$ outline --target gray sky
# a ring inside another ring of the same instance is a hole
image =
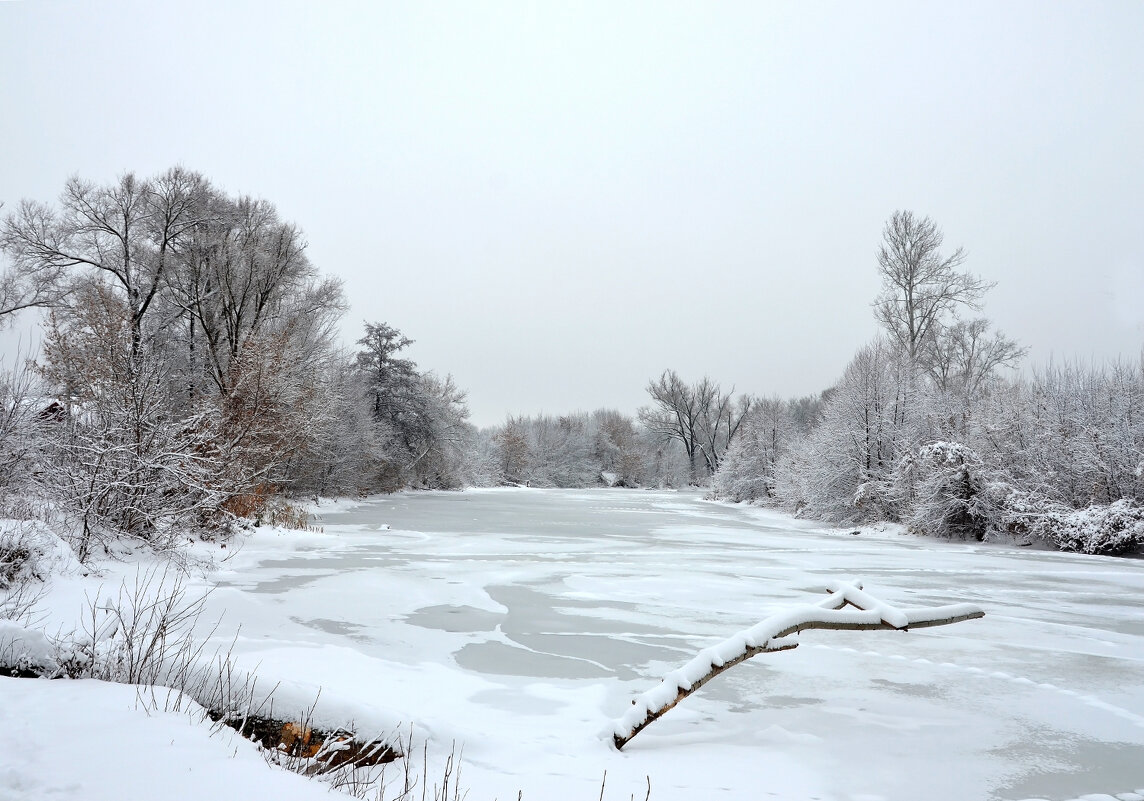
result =
[[[997,282],[985,310],[1004,331],[1031,348],[1030,359],[1137,356],[1144,344],[1144,3],[907,3],[579,4],[195,3],[0,3],[0,201],[53,200],[70,174],[108,182],[127,169],[147,176],[178,163],[201,172],[226,191],[264,196],[306,231],[316,265],[343,278],[352,307],[344,326],[351,342],[365,320],[387,320],[417,341],[408,353],[424,367],[455,374],[480,425],[498,422],[508,412],[556,412],[610,406],[634,413],[648,379],[670,366],[691,379],[707,374],[741,391],[788,396],[820,391],[836,379],[857,347],[876,333],[869,305],[879,290],[874,254],[884,221],[899,207],[930,215],[944,228],[948,248],[965,245],[969,269]]]

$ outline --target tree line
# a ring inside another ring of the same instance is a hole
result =
[[[875,257],[883,288],[871,306],[883,334],[860,348],[835,385],[816,395],[793,399],[737,394],[707,377],[691,382],[669,369],[647,384],[648,402],[634,417],[609,408],[559,415],[509,416],[504,423],[479,430],[469,423],[465,394],[450,377],[426,371],[404,355],[412,339],[384,322],[366,323],[354,349],[338,346],[338,331],[347,307],[341,283],[310,262],[303,232],[265,199],[227,195],[196,172],[177,167],[147,179],[129,173],[104,186],[72,177],[55,204],[23,200],[0,223],[0,247],[10,263],[0,278],[0,325],[25,308],[46,309],[42,353],[0,376],[0,498],[10,517],[38,513],[68,531],[82,559],[127,537],[167,549],[187,531],[211,532],[235,519],[271,516],[282,497],[506,484],[551,487],[708,485],[715,498],[768,505],[844,525],[889,519],[926,534],[962,538],[1015,537],[1093,553],[1125,553],[1144,543],[1144,360],[1102,366],[1051,365],[1022,376],[1012,372],[1026,351],[979,315],[991,284],[963,269],[966,251],[943,252],[943,233],[932,219],[899,210],[887,222]]]

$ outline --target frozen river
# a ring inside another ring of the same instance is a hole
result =
[[[329,704],[360,705],[364,717],[411,721],[447,752],[452,739],[464,744],[464,779],[473,801],[493,798],[592,801],[607,769],[606,799],[644,798],[649,775],[653,801],[673,799],[1064,799],[1144,788],[1144,561],[931,541],[890,533],[832,531],[762,510],[703,502],[695,492],[488,490],[395,495],[318,510],[323,534],[256,536],[216,573],[223,585],[212,599],[241,630],[235,650],[267,676],[319,686]],[[787,606],[816,602],[830,579],[858,579],[885,601],[915,607],[970,601],[986,609],[985,619],[911,632],[805,632],[795,651],[760,655],[713,681],[618,752],[599,736],[636,696],[698,651]]]

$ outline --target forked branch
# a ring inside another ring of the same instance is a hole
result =
[[[786,637],[806,629],[856,630],[892,629],[903,630],[949,624],[985,616],[981,609],[971,604],[959,604],[923,609],[898,609],[864,592],[861,583],[832,582],[828,587],[829,596],[818,604],[805,606],[778,613],[712,647],[703,650],[686,665],[666,675],[661,684],[635,699],[630,710],[615,723],[612,739],[619,750],[641,731],[709,681],[730,668],[760,653],[794,649],[798,643]]]

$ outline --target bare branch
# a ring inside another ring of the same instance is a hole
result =
[[[945,318],[960,305],[978,310],[984,294],[995,285],[967,272],[957,272],[967,256],[960,246],[949,257],[940,253],[945,236],[930,217],[917,218],[911,211],[896,211],[886,224],[877,257],[884,288],[874,304],[876,318],[913,361],[918,360],[926,343],[934,336]]]
[[[634,700],[632,708],[615,723],[612,742],[620,749],[640,732],[716,676],[758,654],[794,649],[799,643],[785,639],[788,635],[810,629],[851,630],[903,630],[942,625],[983,617],[985,612],[972,604],[958,604],[926,609],[898,609],[862,591],[860,583],[833,582],[828,589],[831,595],[818,604],[779,612],[716,646],[702,650],[691,662],[665,676],[662,683]]]

